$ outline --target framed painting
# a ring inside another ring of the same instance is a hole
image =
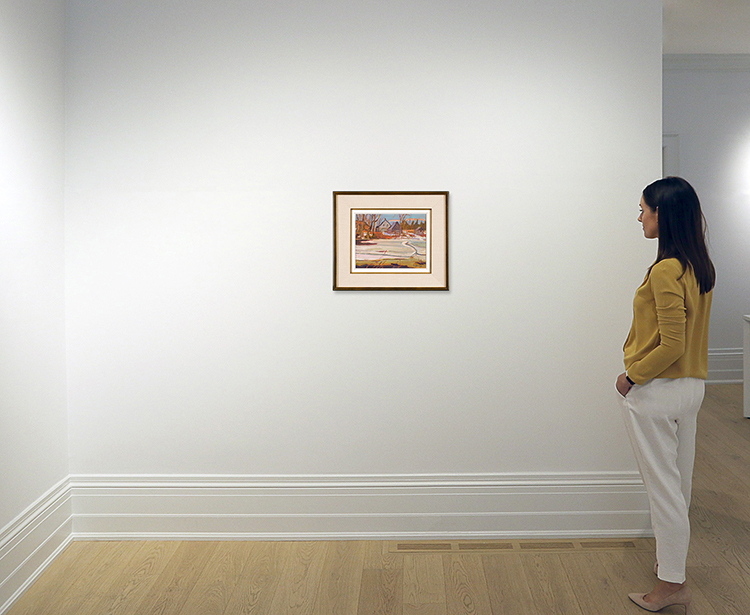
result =
[[[334,290],[448,290],[448,192],[334,192]]]

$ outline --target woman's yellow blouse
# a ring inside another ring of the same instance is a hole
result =
[[[707,379],[708,334],[712,292],[701,295],[695,276],[690,268],[683,274],[683,267],[677,259],[672,258],[663,260],[653,266],[650,273],[636,292],[633,305],[633,320],[630,332],[624,346],[624,361],[628,377],[637,384],[643,384],[654,378],[673,378],[690,377]]]

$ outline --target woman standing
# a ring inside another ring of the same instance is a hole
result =
[[[657,257],[635,295],[632,326],[624,347],[625,372],[617,378],[616,388],[623,397],[623,412],[628,433],[648,495],[656,546],[658,583],[648,594],[630,594],[630,599],[644,609],[654,612],[671,605],[683,604],[687,613],[692,593],[686,585],[685,569],[690,535],[688,512],[691,496],[697,414],[702,402],[707,371],[707,353],[709,318],[716,273],[705,244],[705,223],[696,192],[688,182],[679,177],[666,177],[647,186],[642,194],[640,220],[646,238],[658,238]]]

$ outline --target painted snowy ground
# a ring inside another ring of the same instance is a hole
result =
[[[426,269],[426,243],[425,239],[405,237],[397,239],[375,239],[362,244],[357,244],[355,249],[356,263],[356,268],[390,267],[397,268],[404,267],[422,269]]]

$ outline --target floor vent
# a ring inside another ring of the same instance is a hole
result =
[[[522,542],[520,545],[520,549],[526,551],[569,550],[575,550],[575,544],[572,542]]]
[[[611,539],[593,540],[539,540],[473,541],[424,542],[420,541],[406,542],[395,542],[389,543],[389,552],[394,553],[514,553],[541,552],[582,552],[605,551],[654,551],[654,544],[653,539],[642,539],[616,540]]]

